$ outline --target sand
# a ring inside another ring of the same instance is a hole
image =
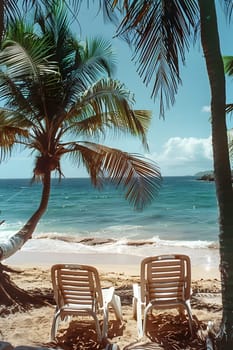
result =
[[[192,297],[191,302],[194,321],[195,336],[191,340],[188,334],[188,321],[180,321],[176,311],[155,312],[148,322],[148,336],[142,339],[138,338],[136,323],[132,315],[132,284],[139,281],[139,268],[142,257],[112,254],[78,254],[66,254],[62,255],[21,251],[5,261],[4,264],[21,272],[20,273],[10,272],[11,278],[19,287],[45,295],[47,304],[42,307],[32,307],[28,310],[1,315],[0,320],[0,340],[9,342],[15,346],[24,345],[54,347],[66,349],[102,349],[109,343],[118,345],[120,349],[128,350],[135,349],[204,349],[207,323],[211,321],[217,326],[221,319],[221,289],[218,269],[214,267],[202,278],[203,270],[196,266],[192,266]],[[109,327],[109,337],[104,343],[98,344],[93,321],[80,321],[74,320],[69,323],[62,323],[55,342],[50,342],[50,332],[55,306],[53,302],[50,274],[50,269],[53,263],[72,262],[84,263],[96,266],[100,274],[102,287],[115,286],[116,292],[121,298],[123,314],[123,323],[116,321],[113,314],[110,314]]]

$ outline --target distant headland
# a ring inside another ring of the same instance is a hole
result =
[[[214,176],[214,172],[210,170],[211,171],[205,171],[196,173],[195,176],[196,178],[197,176],[197,180],[204,181],[210,181],[210,182],[215,180]],[[233,181],[233,170],[232,172],[232,183]]]
[[[214,172],[210,170],[209,171],[205,171],[196,173],[195,176],[198,179],[196,180],[205,181],[214,181]]]

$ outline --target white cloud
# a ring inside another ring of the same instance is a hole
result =
[[[206,112],[210,113],[211,111],[211,107],[209,106],[203,106],[201,111],[206,113]]]
[[[162,152],[160,154],[154,153],[150,156],[159,166],[163,175],[173,176],[190,175],[195,175],[196,172],[210,170],[213,168],[212,159],[212,148],[211,137],[207,138],[196,138],[192,137],[188,138],[172,137],[164,144]]]

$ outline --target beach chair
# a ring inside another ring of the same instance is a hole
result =
[[[86,265],[68,264],[57,264],[52,266],[51,271],[52,284],[56,303],[56,308],[51,329],[51,340],[55,338],[60,321],[70,317],[88,316],[94,318],[98,341],[101,342],[103,338],[107,338],[108,328],[108,319],[109,309],[112,308],[115,314],[117,320],[122,320],[121,304],[120,297],[115,294],[114,287],[103,289],[101,289],[100,281],[98,272],[95,267]],[[99,319],[102,315],[103,323],[102,333],[101,330]]]
[[[154,309],[165,309],[178,308],[180,315],[183,315],[185,310],[187,311],[191,336],[193,335],[192,324],[192,315],[190,303],[191,285],[191,265],[189,257],[185,255],[162,255],[158,256],[147,257],[141,261],[140,284],[133,284],[133,315],[136,320],[137,318],[137,329],[140,338],[146,334],[146,321],[148,312]]]

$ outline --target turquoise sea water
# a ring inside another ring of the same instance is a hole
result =
[[[29,242],[25,249],[52,249],[57,250],[65,248],[69,250],[76,249],[82,249],[82,245],[75,243],[85,238],[89,239],[89,243],[95,240],[112,239],[117,250],[126,245],[128,250],[150,243],[163,246],[186,246],[195,248],[208,247],[215,247],[218,240],[218,217],[214,183],[199,181],[194,177],[165,177],[159,195],[152,204],[142,212],[136,212],[123,197],[122,193],[109,186],[100,191],[92,188],[89,179],[63,179],[60,184],[55,178],[53,181],[51,195],[48,209],[38,225],[34,235],[34,239]],[[0,220],[6,220],[0,227],[0,239],[3,240],[16,232],[27,220],[39,204],[41,189],[41,184],[30,184],[30,180],[22,179],[0,179]],[[96,246],[92,244],[92,249],[109,249],[109,244],[100,244]]]

